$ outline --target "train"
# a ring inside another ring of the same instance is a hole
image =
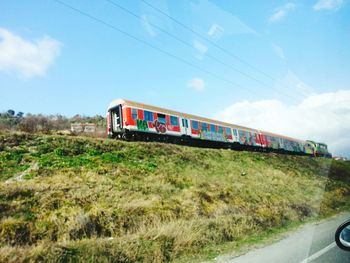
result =
[[[107,125],[107,137],[131,141],[156,141],[202,147],[215,148],[223,148],[235,150],[245,150],[284,153],[288,154],[305,155],[320,157],[332,157],[326,144],[309,140],[301,140],[269,132],[220,121],[145,104],[123,99],[112,100],[108,107],[106,119]]]

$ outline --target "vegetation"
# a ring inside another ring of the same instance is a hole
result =
[[[92,117],[86,116],[76,115],[70,118],[60,115],[49,115],[37,114],[37,115],[28,113],[25,116],[23,112],[16,112],[10,109],[6,112],[0,113],[0,130],[7,131],[21,131],[31,133],[39,133],[50,134],[65,130],[69,130],[72,123],[92,123],[96,125],[100,130],[105,131],[106,128],[105,123],[105,117],[98,115]]]
[[[195,148],[157,143],[125,142],[91,138],[39,135],[24,133],[1,133],[0,141],[0,262],[160,262],[175,261],[204,254],[210,257],[217,255],[215,248],[226,243],[235,248],[251,235],[256,238],[270,232],[320,216],[328,216],[350,208],[350,162],[319,158]]]

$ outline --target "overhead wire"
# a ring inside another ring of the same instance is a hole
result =
[[[148,21],[145,21],[144,17],[141,16],[121,5],[112,0],[105,0],[105,1],[122,10],[132,16],[138,19],[142,20],[167,35],[181,43],[186,46],[192,49],[197,49],[193,46],[179,37],[157,25]],[[289,97],[293,97],[293,96],[275,88],[248,74],[223,61],[216,57],[206,52],[205,56],[211,59],[224,66],[229,68],[250,79],[269,89],[273,90],[282,95]],[[175,22],[190,31],[200,36],[211,43],[219,47],[216,43],[209,39],[203,36],[189,27],[183,24],[156,7],[155,7],[144,0],[140,0],[164,15],[170,18]],[[276,82],[278,81],[270,77]],[[295,101],[297,99],[294,96]],[[228,50],[224,52],[229,52]],[[235,56],[234,54],[231,55]],[[244,62],[247,63],[249,62]]]
[[[181,62],[199,70],[216,78],[226,82],[236,87],[243,88],[245,88],[244,87],[237,83],[233,82],[230,80],[222,77],[210,71],[192,63],[180,57],[160,48],[131,34],[105,21],[88,13],[70,5],[63,1],[59,0],[53,0],[56,2],[80,14],[106,26],[122,34],[155,50],[166,55],[175,59]]]
[[[196,35],[198,37],[204,40],[217,48],[228,55],[229,55],[234,58],[258,72],[274,81],[276,81],[276,79],[269,74],[261,70],[255,66],[242,59],[237,55],[226,49],[222,47],[210,39],[204,36],[200,33],[188,26],[181,22],[175,18],[169,15],[165,12],[157,7],[151,4],[148,1],[144,0],[140,0],[144,3],[150,7],[168,18],[177,24]]]
[[[228,83],[235,87],[249,89],[253,91],[252,89],[245,87],[228,79],[223,77],[216,74],[211,71],[201,67],[186,60],[179,56],[175,55],[170,52],[160,48],[154,45],[131,34],[126,31],[107,22],[99,18],[68,4],[61,0],[53,0],[56,2],[76,12],[116,31],[130,38],[151,48],[161,53],[179,61],[187,65],[203,72],[211,76],[220,80]],[[243,75],[252,79],[264,85],[261,81],[241,71],[222,61],[211,55],[207,54],[207,56],[219,63],[231,68]],[[152,25],[159,30],[175,39],[185,45],[193,48],[193,46],[188,43],[175,35],[171,33],[152,23]],[[108,2],[118,7],[133,16],[139,19],[143,18],[122,6],[110,0],[105,0]]]
[[[206,57],[207,57],[219,63],[220,64],[229,68],[250,79],[251,79],[260,84],[266,87],[270,88],[270,86],[256,78],[240,70],[210,54],[206,53]],[[192,49],[196,49],[194,46],[185,41],[179,37],[166,30],[155,24],[150,22],[148,22],[151,26],[166,34],[172,38],[178,41],[184,45],[191,48]],[[141,20],[144,20],[144,18],[121,5],[111,0],[104,0],[106,1],[118,8],[129,14],[134,17]]]

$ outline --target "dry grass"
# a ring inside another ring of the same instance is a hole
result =
[[[108,140],[58,136],[39,136],[20,133],[6,134],[0,136],[0,262],[41,262],[167,262],[186,256],[201,254],[208,247],[213,247],[229,242],[238,243],[251,234],[261,235],[273,229],[286,227],[291,224],[320,216],[327,216],[348,208],[350,197],[350,163],[326,159],[207,149],[202,149],[154,143],[130,143]]]

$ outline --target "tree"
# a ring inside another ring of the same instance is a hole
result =
[[[28,132],[36,132],[36,128],[37,124],[36,119],[34,115],[28,114],[20,124],[19,127],[21,131]]]
[[[10,117],[14,117],[15,115],[15,111],[11,109],[10,108],[7,112]]]

